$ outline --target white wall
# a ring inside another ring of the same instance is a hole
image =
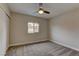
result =
[[[64,14],[58,16],[51,19],[49,23],[50,25],[50,36],[51,34],[50,38],[52,42],[53,41],[57,43],[71,48],[79,51],[79,9],[75,10],[74,10]]]
[[[5,3],[0,3],[0,8],[3,9],[4,12],[9,16],[10,16],[10,11],[7,4]]]
[[[9,19],[7,15],[11,15],[9,13],[9,11],[6,4],[0,4],[0,56],[3,55],[5,55],[6,51],[9,46]]]
[[[10,21],[10,43],[11,47],[13,45],[18,45],[30,43],[43,41],[48,40],[48,20],[44,19],[31,16],[29,16],[21,14],[16,13],[12,13],[12,19]],[[27,22],[32,22],[30,21],[34,22],[38,22],[40,25],[40,32],[38,33],[32,34],[28,34],[27,31],[28,26],[27,28]]]
[[[1,8],[0,11],[0,55],[5,55],[7,49],[9,45],[8,42],[9,44],[9,21],[8,17]]]

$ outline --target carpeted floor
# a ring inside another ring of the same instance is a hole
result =
[[[62,46],[55,43],[49,42],[43,42],[41,43],[40,43],[29,45],[20,46],[12,47],[8,50],[6,56],[79,56],[79,52],[68,48]]]

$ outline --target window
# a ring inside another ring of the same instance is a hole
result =
[[[38,23],[34,23],[34,32],[39,32],[39,24]]]
[[[39,23],[28,22],[28,33],[38,33],[39,31]]]
[[[33,23],[29,22],[28,25],[28,33],[34,33],[33,28]]]

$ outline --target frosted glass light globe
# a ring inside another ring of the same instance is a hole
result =
[[[39,14],[43,14],[45,12],[43,10],[39,10],[38,12]]]

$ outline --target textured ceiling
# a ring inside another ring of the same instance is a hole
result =
[[[79,4],[77,3],[44,3],[43,5],[44,9],[50,11],[50,14],[44,14],[40,15],[37,13],[35,12],[38,10],[39,6],[37,3],[9,3],[8,5],[11,11],[24,14],[35,16],[48,19],[63,13],[76,8],[79,8]]]

